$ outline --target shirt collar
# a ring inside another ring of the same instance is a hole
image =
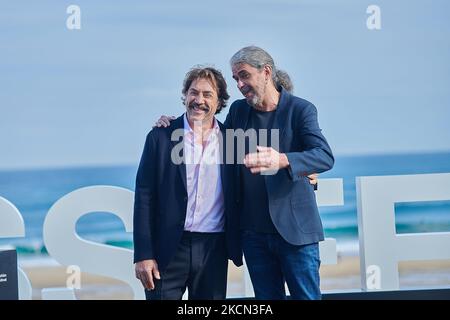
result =
[[[189,124],[186,113],[185,112],[183,118],[184,122],[184,126],[185,134],[192,134],[194,133],[193,130]],[[219,128],[218,122],[214,116],[213,121],[213,133],[218,133],[220,130],[220,126]]]

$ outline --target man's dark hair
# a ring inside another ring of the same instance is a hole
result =
[[[215,89],[216,90],[219,102],[217,107],[216,114],[218,114],[222,109],[226,107],[227,101],[230,97],[227,91],[227,85],[222,73],[218,70],[212,67],[208,67],[196,66],[187,73],[183,82],[182,97],[183,105],[185,102],[186,95],[193,81],[199,79],[205,79],[210,82]]]

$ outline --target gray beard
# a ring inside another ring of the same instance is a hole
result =
[[[249,100],[247,99],[248,104],[251,106],[256,108],[259,104],[260,103],[259,99],[260,100],[258,96],[256,95],[255,95]]]
[[[248,104],[257,109],[261,106],[262,102],[262,98],[259,97],[257,93],[256,95],[256,91],[254,91],[255,93],[253,97],[249,100],[247,99]],[[262,95],[263,96],[264,96],[266,89],[264,88]]]

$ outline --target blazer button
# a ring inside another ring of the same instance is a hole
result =
[[[184,198],[185,203],[188,199],[188,197],[184,197]]]

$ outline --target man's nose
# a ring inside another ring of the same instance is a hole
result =
[[[204,104],[204,99],[203,95],[200,95],[200,94],[195,97],[195,102],[200,105],[203,104]]]
[[[237,85],[238,89],[241,90],[242,88],[243,86],[244,88],[244,83],[240,80],[238,80]]]

